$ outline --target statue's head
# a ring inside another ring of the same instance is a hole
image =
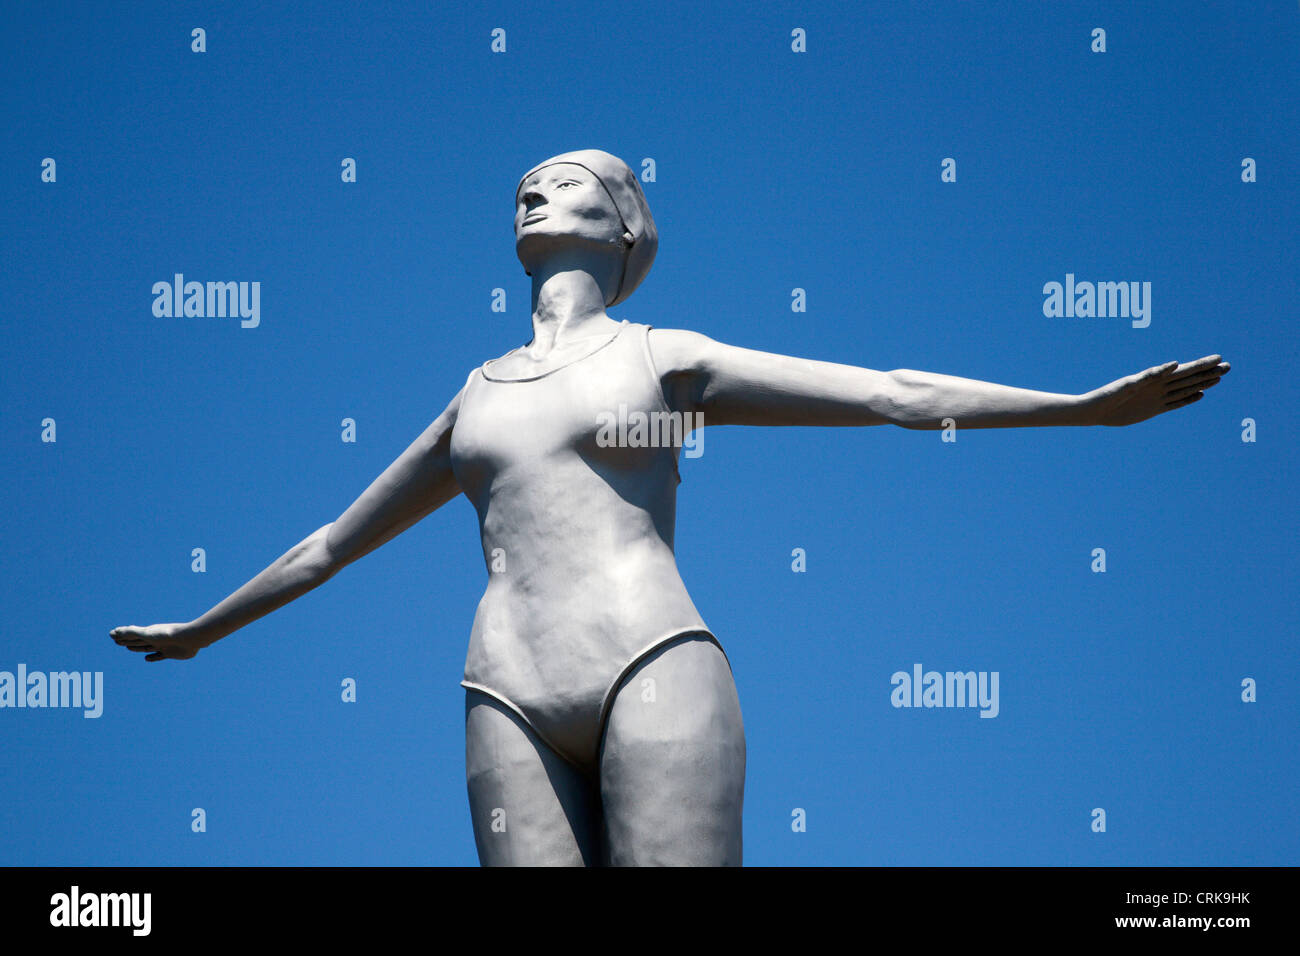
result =
[[[635,173],[620,159],[601,150],[589,149],[562,153],[535,166],[522,177],[516,191],[515,235],[517,255],[529,276],[533,266],[559,250],[583,246],[592,251],[610,250],[614,277],[605,306],[617,305],[632,293],[648,273],[657,252],[658,238],[655,224]]]

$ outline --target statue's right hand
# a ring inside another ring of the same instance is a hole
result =
[[[147,654],[145,661],[156,661],[166,659],[184,660],[194,657],[205,645],[201,643],[187,623],[166,623],[147,626],[121,626],[113,629],[109,634],[116,643],[132,651]]]

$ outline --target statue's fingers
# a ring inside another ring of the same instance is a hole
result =
[[[160,652],[156,652],[149,655],[144,659],[147,661],[156,661],[164,659],[164,655]]]
[[[1202,392],[1206,389],[1211,389],[1218,384],[1219,378],[1217,375],[1209,378],[1203,378],[1199,381],[1179,382],[1165,394],[1165,401],[1174,398],[1181,398],[1188,392]]]
[[[1167,387],[1165,394],[1165,401],[1183,397],[1191,391],[1203,390],[1213,386],[1219,381],[1219,376],[1205,376],[1193,378],[1189,380],[1182,380]]]
[[[1182,407],[1194,403],[1203,397],[1203,392],[1195,392],[1195,393],[1176,401],[1170,402],[1165,404],[1166,411]]]
[[[1206,366],[1175,373],[1167,378],[1167,382],[1175,384],[1181,383],[1185,384],[1202,378],[1215,377],[1223,374],[1219,365]]]
[[[1165,395],[1164,400],[1166,404],[1181,400],[1194,394],[1202,392],[1203,386],[1195,385],[1185,388],[1176,390]]]
[[[150,652],[155,650],[154,646],[149,644],[142,643],[140,644],[132,644],[122,645],[132,652],[141,653]]]
[[[1222,359],[1221,355],[1216,354],[1208,356],[1180,365],[1175,372],[1173,377],[1178,378],[1188,374],[1195,373],[1217,365]]]

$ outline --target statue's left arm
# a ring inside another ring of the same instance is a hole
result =
[[[1171,362],[1132,374],[1082,394],[1043,392],[943,374],[904,369],[882,371],[724,345],[696,332],[657,328],[650,333],[652,356],[675,408],[702,413],[704,424],[796,425],[816,426],[893,424],[912,429],[941,429],[949,418],[960,428],[978,428],[1068,425],[1129,425],[1195,402],[1230,369],[1218,354],[1185,363]]]

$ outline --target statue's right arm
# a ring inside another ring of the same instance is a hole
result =
[[[148,661],[191,658],[203,648],[324,583],[344,567],[371,552],[455,497],[460,491],[451,469],[450,441],[463,389],[440,415],[335,521],[316,530],[215,607],[190,623],[116,627],[109,634],[120,645],[145,654]]]

